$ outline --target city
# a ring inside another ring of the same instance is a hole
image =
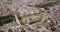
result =
[[[0,0],[0,32],[60,32],[60,0]]]

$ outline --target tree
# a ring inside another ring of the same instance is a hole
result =
[[[47,10],[49,10],[49,8],[47,7],[53,6],[57,4],[56,2],[49,2],[43,5],[37,4],[39,5],[35,5],[36,8],[43,8]]]
[[[13,32],[10,28],[8,31],[9,32]]]
[[[13,15],[9,15],[5,16],[1,16],[0,19],[0,23],[1,25],[4,24],[12,22],[14,20],[15,20]]]
[[[49,26],[51,28],[52,32],[54,32],[56,30],[55,25],[52,21]]]

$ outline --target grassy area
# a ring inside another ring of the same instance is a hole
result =
[[[21,25],[25,25],[21,17],[19,15],[18,17],[19,21]]]
[[[25,25],[23,21],[21,20],[23,19],[19,19],[21,25]]]
[[[37,13],[34,14],[30,14],[31,15],[23,16],[23,19],[24,17],[30,17],[30,16],[34,16],[37,15]],[[19,21],[20,21],[21,25],[25,25],[25,22],[24,23],[22,19],[19,19]],[[40,20],[37,21],[34,21],[29,24],[32,24],[40,21]],[[38,13],[39,14],[39,13]]]
[[[36,21],[34,21],[30,23],[29,24],[29,25],[42,21],[40,20]],[[21,20],[19,20],[21,25],[25,25],[25,23]]]

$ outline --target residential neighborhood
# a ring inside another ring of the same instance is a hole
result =
[[[60,0],[0,0],[0,32],[60,32]]]

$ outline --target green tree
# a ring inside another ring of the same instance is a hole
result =
[[[37,4],[39,5],[35,5],[36,8],[43,8],[47,10],[49,10],[49,8],[47,7],[53,6],[57,4],[56,2],[51,2],[49,3],[49,2],[43,5]]]
[[[10,28],[8,31],[9,32],[13,32]]]
[[[51,28],[52,32],[54,32],[56,30],[55,25],[52,21],[49,26]]]

